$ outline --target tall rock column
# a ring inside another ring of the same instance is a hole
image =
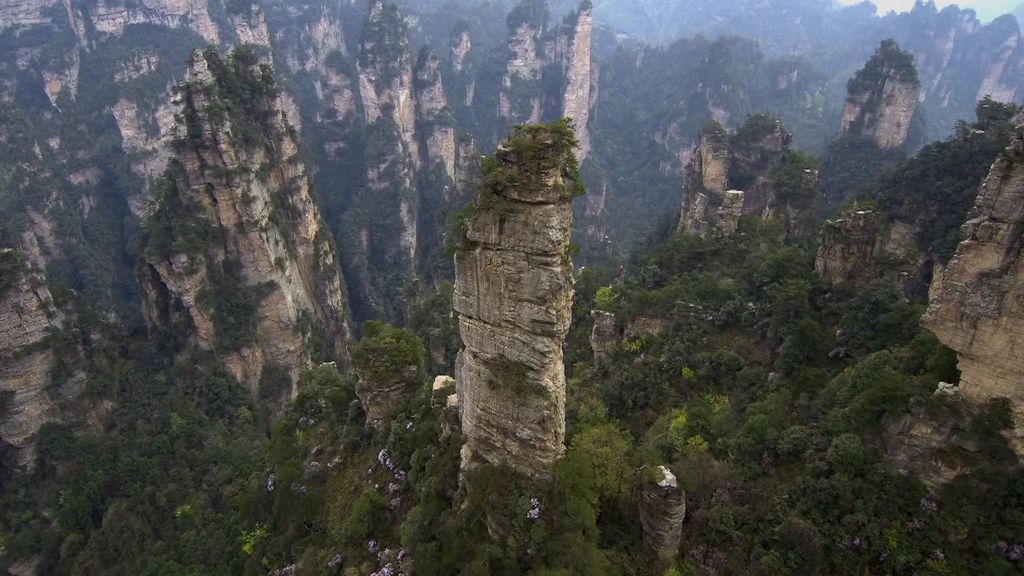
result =
[[[564,452],[565,412],[565,381],[562,345],[570,325],[573,290],[572,264],[568,253],[572,224],[571,198],[582,191],[573,149],[577,144],[570,122],[562,121],[550,124],[519,127],[484,164],[476,214],[466,222],[463,245],[456,255],[456,283],[453,303],[458,313],[462,347],[457,360],[457,385],[461,408],[462,429],[466,439],[462,457],[464,470],[479,464],[506,465],[531,478],[549,478],[554,463]]]
[[[240,382],[266,397],[262,382],[268,371],[289,376],[294,383],[299,372],[328,357],[347,362],[350,336],[347,322],[346,291],[340,275],[332,237],[322,219],[299,154],[297,135],[288,123],[270,66],[258,63],[252,53],[241,49],[228,59],[211,49],[191,55],[186,81],[179,87],[180,122],[176,152],[158,189],[157,198],[145,227],[142,277],[147,319],[153,328],[178,333],[191,349],[214,353]],[[275,386],[273,401],[283,391]]]
[[[900,148],[906,142],[913,117],[919,101],[920,84],[911,54],[901,50],[894,40],[885,40],[876,53],[848,84],[848,96],[843,112],[840,136],[860,136],[872,140],[879,148],[886,149]]]
[[[499,95],[498,116],[514,123],[525,122],[538,122],[542,119],[541,79],[542,70],[546,63],[543,54],[542,35],[547,14],[546,4],[544,0],[524,0],[511,11],[507,20],[509,31],[506,70]]]
[[[1020,255],[1024,244],[1024,125],[1007,151],[997,160],[983,185],[974,209],[962,231],[963,240],[943,273],[936,276],[932,300],[923,320],[924,326],[933,331],[940,341],[957,352],[961,374],[959,392],[969,400],[980,403],[996,398],[1010,399],[1016,428],[1010,434],[1011,445],[1019,455],[1024,455],[1024,258]]]
[[[573,120],[576,127],[580,144],[577,153],[580,163],[588,156],[591,146],[589,128],[590,109],[591,105],[592,67],[591,51],[593,23],[593,6],[591,0],[585,0],[576,14],[576,20],[566,44],[566,52],[563,57],[565,80],[565,86],[562,105],[562,115]]]

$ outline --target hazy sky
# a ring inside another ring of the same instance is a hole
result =
[[[1020,4],[1022,0],[936,0],[936,4],[941,7],[951,4],[956,4],[965,8],[973,8],[982,19],[989,20],[1005,13],[1010,12]],[[891,10],[904,11],[913,7],[915,0],[871,0],[879,9],[880,14]],[[840,0],[845,4],[853,4],[858,3],[862,0]]]

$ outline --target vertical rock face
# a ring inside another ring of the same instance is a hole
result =
[[[540,91],[541,75],[545,63],[542,52],[543,48],[541,38],[546,17],[546,8],[544,0],[525,0],[508,15],[509,34],[507,49],[508,58],[499,96],[498,116],[508,119],[513,123],[540,122],[542,115]]]
[[[420,252],[418,222],[420,205],[416,185],[421,159],[418,139],[412,56],[410,52],[407,25],[395,5],[381,0],[371,2],[359,49],[358,68],[359,89],[366,125],[365,184],[351,201],[344,226],[350,235],[352,245],[346,247],[346,274],[351,284],[354,307],[365,316],[395,318],[402,317],[400,292],[415,275],[418,256]]]
[[[479,463],[504,464],[529,477],[549,477],[554,461],[564,453],[565,409],[565,381],[562,345],[570,324],[573,289],[572,265],[568,253],[572,224],[571,200],[579,184],[573,149],[577,143],[568,124],[560,123],[519,128],[485,164],[476,214],[466,224],[464,243],[456,256],[455,309],[458,313],[462,346],[457,361],[457,378],[465,445],[463,449],[463,467],[471,467]]]
[[[1024,345],[1024,260],[1021,256],[1024,225],[1024,129],[1020,127],[1012,144],[996,162],[982,187],[976,205],[962,231],[963,240],[942,274],[937,276],[933,299],[923,319],[924,326],[933,331],[942,342],[957,352],[961,374],[960,391],[966,399],[980,403],[996,398],[1008,398],[1012,406],[1016,428],[1011,434],[1011,444],[1019,455],[1024,453]]]
[[[452,66],[455,72],[461,73],[464,69],[466,65],[466,59],[472,49],[472,39],[468,27],[463,20],[453,31],[451,38],[450,53]]]
[[[588,155],[591,146],[588,127],[592,102],[594,68],[591,55],[593,23],[591,0],[584,0],[577,11],[569,15],[561,26],[549,27],[545,0],[523,0],[508,16],[509,35],[507,47],[506,69],[499,95],[499,116],[513,124],[569,117],[574,121],[580,143],[577,154],[581,161]]]
[[[720,124],[712,122],[703,130],[687,166],[678,229],[692,234],[726,236],[735,233],[740,216],[751,214],[766,220],[776,219],[785,223],[789,236],[808,237],[813,231],[813,210],[818,184],[818,172],[815,164],[791,150],[791,137],[778,120],[766,115],[751,116],[732,136]]]
[[[428,167],[440,165],[449,179],[455,180],[456,174],[456,138],[453,118],[448,108],[448,104],[442,80],[442,63],[436,55],[427,50],[422,53],[416,68],[416,93],[420,125],[422,129],[425,146],[425,156]]]
[[[929,266],[929,260],[919,252],[911,227],[899,221],[887,221],[880,213],[873,210],[854,210],[842,213],[838,218],[826,222],[821,230],[815,264],[816,275],[830,283],[855,288],[865,286],[875,280],[882,280],[910,294],[918,290],[917,284],[924,275],[924,267]]]
[[[679,485],[676,476],[664,466],[659,466],[653,470],[652,477],[644,479],[641,495],[640,508],[640,518],[646,544],[660,555],[672,557],[677,553],[681,542],[682,528],[686,513],[685,493]]]
[[[419,162],[419,146],[415,138],[416,120],[416,102],[413,90],[413,62],[409,44],[407,25],[395,5],[379,0],[373,0],[370,5],[361,43],[358,62],[359,82],[364,113],[368,124],[376,123],[383,115],[387,114],[398,128],[404,152],[417,167]]]
[[[699,174],[704,187],[715,192],[725,192],[728,186],[728,177],[731,158],[729,147],[729,135],[719,124],[715,123],[702,131],[699,142],[692,161],[694,171]]]
[[[913,117],[919,101],[920,86],[916,69],[913,64],[913,57],[900,49],[893,40],[884,41],[878,51],[848,84],[848,94],[842,117],[840,136],[851,136],[869,139],[882,149],[900,148],[906,142]]]
[[[180,86],[177,103],[180,107],[176,149],[146,226],[143,277],[147,318],[153,329],[183,329],[192,348],[217,354],[237,379],[255,392],[267,369],[277,367],[294,377],[316,358],[334,357],[345,362],[350,338],[346,318],[345,287],[340,277],[330,233],[323,224],[299,155],[294,130],[288,125],[269,65],[259,65],[250,52],[237,52],[227,60],[212,50],[192,54],[186,82]],[[238,98],[238,88],[247,91],[248,98]]]
[[[593,22],[591,1],[587,0],[581,6],[576,15],[576,21],[566,42],[566,52],[562,59],[566,78],[562,104],[562,115],[572,119],[577,127],[578,138],[580,143],[577,155],[581,162],[588,156],[591,144],[588,126],[589,122],[591,102],[592,70],[591,50]]]
[[[83,381],[78,377],[66,377],[55,381],[52,373],[60,360],[50,341],[54,332],[63,329],[63,316],[56,308],[46,284],[41,250],[33,233],[25,232],[20,249],[0,248],[0,335],[0,441],[16,447],[18,464],[29,468],[34,461],[33,437],[43,424],[61,419],[61,405],[81,393]]]
[[[882,247],[882,225],[880,215],[873,211],[855,211],[825,224],[822,231],[815,263],[815,271],[818,276],[834,284],[856,286],[866,284],[873,276],[873,270]]]

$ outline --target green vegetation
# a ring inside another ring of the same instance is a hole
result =
[[[547,124],[524,125],[516,126],[511,136],[505,140],[494,156],[485,157],[482,161],[480,189],[485,193],[482,201],[506,197],[509,190],[522,188],[531,194],[546,186],[544,179],[556,169],[560,177],[563,195],[569,199],[583,195],[585,191],[574,149],[578,145],[571,119],[564,118]]]
[[[848,83],[847,87],[849,95],[857,95],[868,93],[876,96],[880,94],[886,80],[891,78],[901,82],[918,85],[919,81],[913,55],[901,49],[895,40],[887,39],[882,42],[878,50],[867,63]]]
[[[951,258],[960,239],[960,229],[977,197],[980,186],[999,153],[1008,146],[1015,130],[1014,119],[1018,111],[1017,105],[999,103],[987,98],[978,103],[975,123],[958,122],[953,138],[926,146],[912,158],[894,167],[860,192],[858,197],[875,199],[884,213],[892,219],[913,224],[919,232],[916,239],[922,251],[944,262]]]
[[[15,285],[20,276],[20,271],[24,259],[22,253],[12,248],[0,248],[0,300],[4,297],[7,291]]]
[[[412,383],[420,383],[424,379],[426,354],[422,341],[416,334],[408,330],[398,329],[378,321],[371,321],[363,324],[363,337],[352,352],[354,367],[364,377],[373,382],[389,382],[397,377]]]
[[[207,266],[208,285],[200,292],[197,303],[204,309],[211,313],[216,331],[216,342],[218,350],[222,352],[236,352],[256,341],[259,303],[276,289],[276,284],[271,281],[248,286],[239,273],[239,263],[227,260],[219,268],[212,263]]]

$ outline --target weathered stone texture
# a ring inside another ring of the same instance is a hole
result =
[[[548,477],[554,462],[564,451],[565,411],[565,384],[562,343],[570,325],[573,290],[572,264],[567,254],[572,225],[571,201],[563,187],[562,174],[569,151],[559,150],[552,135],[543,130],[530,133],[533,144],[543,148],[541,165],[525,164],[519,152],[504,145],[495,155],[502,168],[525,176],[518,185],[499,190],[482,190],[477,214],[468,222],[464,248],[456,256],[455,308],[458,313],[463,347],[457,359],[458,394],[465,442],[463,464],[469,468],[478,463],[505,464],[530,477]]]
[[[645,478],[641,489],[640,510],[640,517],[645,543],[661,556],[674,557],[678,551],[681,541],[683,523],[686,515],[685,493],[679,485],[677,478],[670,470],[663,466],[659,466],[653,470],[653,478]]]
[[[957,352],[961,374],[960,393],[968,400],[979,403],[995,398],[1009,398],[1012,404],[1016,427],[1010,434],[1010,442],[1019,454],[1024,454],[1024,260],[1021,256],[1024,229],[1024,128],[1018,128],[1017,136],[1004,154],[996,161],[983,185],[976,204],[962,231],[963,241],[941,275],[937,275],[932,300],[923,320],[924,326],[933,331],[942,342]]]
[[[347,321],[345,288],[341,278],[330,238],[310,189],[293,132],[289,130],[279,97],[265,104],[270,107],[265,133],[269,141],[245,149],[236,141],[230,120],[215,122],[208,111],[218,96],[217,82],[203,53],[195,52],[191,59],[179,116],[192,115],[199,125],[201,145],[182,145],[176,159],[182,169],[173,175],[174,192],[184,204],[198,206],[198,218],[221,232],[198,255],[174,254],[167,257],[147,253],[143,278],[148,320],[153,326],[185,321],[193,347],[217,353],[233,375],[255,392],[263,369],[269,362],[285,367],[294,378],[312,364],[305,326],[310,323],[322,329],[338,359],[347,361],[350,336]],[[212,288],[210,270],[223,268],[234,264],[244,288],[271,287],[258,304],[255,342],[230,353],[220,350],[217,344],[217,331],[210,307],[202,305],[202,292]]]

